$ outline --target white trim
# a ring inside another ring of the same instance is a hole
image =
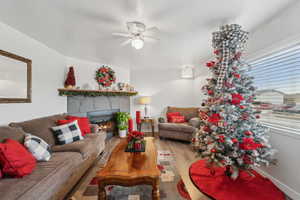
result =
[[[254,167],[255,170],[262,175],[272,180],[272,182],[282,190],[286,195],[295,200],[300,200],[300,193],[299,193],[285,184],[280,181],[272,176],[266,172],[260,169],[261,168]]]
[[[261,122],[262,124],[271,129],[278,130],[281,132],[276,131],[272,132],[272,133],[280,135],[284,135],[289,137],[293,137],[292,138],[300,140],[300,134],[299,130],[283,126],[273,124],[264,122]]]

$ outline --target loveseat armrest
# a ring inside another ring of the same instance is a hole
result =
[[[189,125],[190,125],[195,128],[199,128],[201,123],[201,119],[197,117],[193,117],[195,118],[192,118],[188,121]]]

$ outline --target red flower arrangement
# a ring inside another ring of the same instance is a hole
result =
[[[239,103],[243,100],[244,100],[243,96],[237,93],[236,94],[232,94],[231,93],[232,97],[231,103],[235,105],[241,104]]]
[[[209,122],[215,125],[219,125],[218,124],[221,119],[221,117],[219,113],[215,113],[213,114],[209,117],[208,122]]]
[[[103,86],[104,87],[108,87],[115,83],[116,79],[115,73],[110,67],[106,66],[103,65],[103,66],[99,68],[96,72],[96,76],[95,78],[99,85]]]
[[[129,133],[127,137],[128,141],[130,141],[134,139],[136,140],[143,139],[144,135],[144,133],[142,132],[137,131],[133,131]]]
[[[258,143],[257,143],[252,139],[254,138],[243,138],[243,142],[241,143],[240,144],[240,148],[244,150],[254,150],[258,148],[262,148],[263,146],[262,144]]]

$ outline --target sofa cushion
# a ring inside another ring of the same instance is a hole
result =
[[[46,141],[49,145],[54,145],[55,143],[55,138],[50,128],[54,126],[56,126],[56,121],[65,118],[65,115],[55,115],[51,116],[40,118],[30,120],[22,122],[14,123],[10,123],[9,126],[14,127],[20,127],[26,132],[37,136],[41,138]]]
[[[104,141],[105,139],[99,134],[89,134],[85,136],[83,140],[80,140],[69,144],[59,145],[52,146],[52,151],[55,152],[77,152],[81,154],[83,158],[84,159],[88,158],[90,155],[96,152],[98,153],[100,147],[98,147],[103,145],[102,140]]]
[[[193,133],[195,129],[194,127],[190,126],[186,123],[160,123],[159,125],[159,129],[167,130],[177,132],[189,133]]]
[[[2,178],[0,182],[0,195],[1,199],[12,199],[32,200],[34,199],[39,200],[50,199],[54,193],[58,192],[63,185],[69,178],[74,171],[83,161],[79,153],[71,152],[65,152],[63,153],[53,153],[53,154],[49,162],[42,162],[38,163],[36,168],[33,173],[20,179],[8,178]]]
[[[25,132],[20,128],[11,127],[7,126],[0,126],[0,142],[2,142],[6,139],[8,138],[18,141],[18,142],[23,143],[25,135]]]
[[[26,134],[25,137],[24,146],[26,146],[26,147],[38,161],[49,161],[51,157],[51,149],[50,147],[45,141],[38,137],[30,134]]]
[[[7,139],[3,142],[5,143],[0,143],[0,163],[2,170],[3,174],[13,177],[20,178],[29,174],[33,171],[36,165],[36,160],[30,152],[28,152],[26,148],[21,144],[17,141],[11,139]]]
[[[185,118],[188,122],[191,118],[195,117],[198,117],[199,109],[200,108],[194,107],[181,108],[179,107],[170,107],[170,105],[167,109],[167,113],[172,112],[178,112],[185,117]]]

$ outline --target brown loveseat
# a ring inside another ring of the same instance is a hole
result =
[[[200,118],[198,118],[198,112],[199,108],[193,107],[189,108],[169,107],[167,109],[167,113],[172,112],[180,112],[180,114],[184,116],[187,121],[188,122],[182,123],[170,123],[166,122],[158,124],[159,132],[159,137],[162,138],[167,138],[181,140],[190,142],[193,136],[193,134],[195,134],[198,129],[200,125]]]
[[[77,141],[73,143],[64,145],[55,145],[55,139],[49,127],[56,126],[55,122],[59,119],[64,119],[65,115],[55,115],[47,117],[40,118],[18,123],[10,123],[9,126],[4,126],[0,127],[0,143],[6,138],[10,138],[23,142],[25,133],[30,133],[44,139],[48,144],[52,145],[52,158],[47,162],[38,162],[36,167],[32,174],[29,175],[22,178],[4,178],[0,179],[0,199],[7,199],[12,200],[16,199],[25,200],[38,200],[59,199],[63,199],[67,194],[76,184],[85,173],[92,165],[103,150],[105,145],[105,139],[106,135],[103,133],[97,133],[95,127],[93,127],[93,133],[86,135],[84,140]]]

